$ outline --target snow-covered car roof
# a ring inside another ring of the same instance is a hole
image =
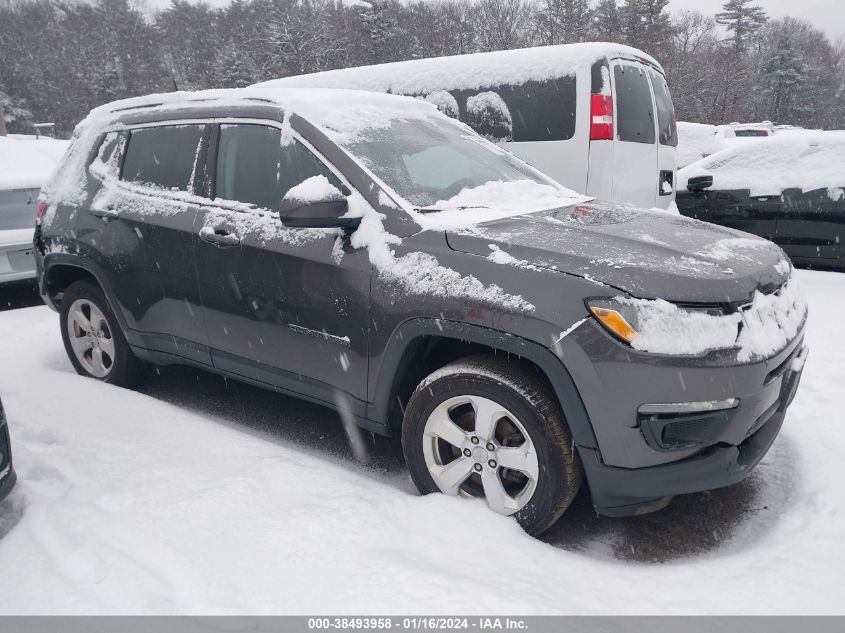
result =
[[[40,188],[50,175],[67,148],[68,142],[49,138],[21,135],[11,135],[0,138],[0,190]]]
[[[317,87],[348,88],[405,94],[421,94],[441,89],[477,89],[495,86],[503,83],[520,84],[533,80],[538,81],[574,74],[580,69],[604,58],[619,58],[640,59],[661,70],[661,66],[653,57],[638,49],[616,43],[592,42],[539,47],[413,60],[329,71],[283,78],[260,83],[255,87]]]
[[[754,139],[744,139],[743,143],[732,144],[726,148],[688,166],[678,171],[678,187],[685,189],[690,178],[704,176],[713,176],[712,190],[750,190],[750,196],[779,196],[785,189],[796,188],[807,191],[829,188],[833,195],[841,195],[835,192],[845,186],[845,131],[827,131],[811,133],[778,135]]]
[[[246,88],[162,93],[115,101],[96,108],[78,125],[79,129],[117,124],[124,116],[140,112],[145,114],[164,115],[171,112],[212,107],[217,108],[266,104],[278,106],[286,115],[297,114],[323,129],[338,142],[347,140],[362,130],[388,126],[390,120],[417,117],[440,116],[435,105],[408,97],[355,90],[250,87]]]

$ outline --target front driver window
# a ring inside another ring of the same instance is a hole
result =
[[[282,145],[281,129],[257,124],[236,124],[232,125],[221,125],[215,183],[216,187],[215,198],[252,204],[273,211],[277,210],[281,200],[288,190],[312,176],[323,175],[339,189],[341,184],[335,175],[315,156],[296,139]]]

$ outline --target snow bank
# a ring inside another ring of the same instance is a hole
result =
[[[58,140],[49,138],[19,135],[12,135],[4,137],[0,136],[0,189],[40,188],[48,179],[68,146],[68,141]]]
[[[678,188],[685,189],[690,178],[709,175],[713,177],[713,190],[750,190],[750,196],[780,196],[785,189],[798,188],[805,192],[820,189],[845,187],[845,131],[830,131],[776,135],[772,137],[739,139],[742,143],[732,142],[729,147],[678,171]]]
[[[646,300],[623,297],[618,299],[622,304],[635,307],[637,316],[635,329],[638,333],[631,344],[636,349],[653,353],[680,355],[699,355],[715,350],[736,349],[738,361],[743,362],[772,356],[793,340],[807,316],[807,302],[799,287],[797,276],[793,275],[778,292],[766,295],[756,290],[752,302],[739,312],[720,316],[685,309],[663,300]]]
[[[402,94],[420,95],[443,89],[477,89],[490,88],[503,84],[519,84],[575,74],[579,70],[589,67],[600,58],[621,56],[643,58],[659,67],[658,62],[642,51],[619,44],[595,42],[530,48],[424,59],[328,71],[273,80],[256,84],[260,87],[345,88]]]
[[[153,385],[143,394],[76,377],[65,355],[55,314],[44,306],[0,313],[0,390],[9,420],[19,481],[10,498],[0,504],[0,567],[6,572],[0,597],[1,614],[468,614],[796,614],[819,615],[845,614],[841,593],[845,554],[845,489],[842,485],[845,435],[842,431],[845,335],[840,325],[845,274],[797,271],[814,307],[806,337],[812,350],[798,393],[775,444],[748,482],[717,492],[676,499],[668,510],[639,518],[603,519],[576,503],[543,542],[528,537],[512,519],[489,513],[483,501],[413,493],[405,468],[379,461],[372,467],[358,464],[331,440],[344,435],[333,413],[272,395],[257,403],[232,384],[188,377],[181,386]],[[650,551],[668,561],[648,563]],[[517,591],[502,578],[519,579]]]

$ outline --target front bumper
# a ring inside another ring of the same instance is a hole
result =
[[[776,399],[755,422],[742,441],[732,444],[724,441],[709,446],[689,457],[674,462],[643,468],[620,468],[606,465],[597,450],[579,447],[579,454],[582,461],[595,508],[601,514],[615,517],[642,514],[663,508],[674,495],[704,491],[732,485],[744,479],[765,456],[781,428],[787,409],[795,395],[807,354],[807,348],[802,346],[796,348],[784,361],[781,373],[773,378],[779,385]]]

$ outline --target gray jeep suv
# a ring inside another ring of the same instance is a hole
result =
[[[682,217],[591,201],[564,188],[425,102],[398,96],[334,90],[288,91],[245,90],[155,95],[96,108],[79,126],[60,170],[42,194],[35,243],[41,294],[60,315],[61,332],[70,361],[80,374],[125,387],[138,383],[151,365],[188,364],[330,406],[372,432],[401,436],[410,474],[421,492],[484,497],[492,510],[516,517],[529,533],[541,533],[560,517],[584,483],[599,513],[620,517],[662,508],[673,495],[728,485],[746,477],[774,441],[797,385],[806,352],[802,345],[806,308],[787,258],[770,242]]]

